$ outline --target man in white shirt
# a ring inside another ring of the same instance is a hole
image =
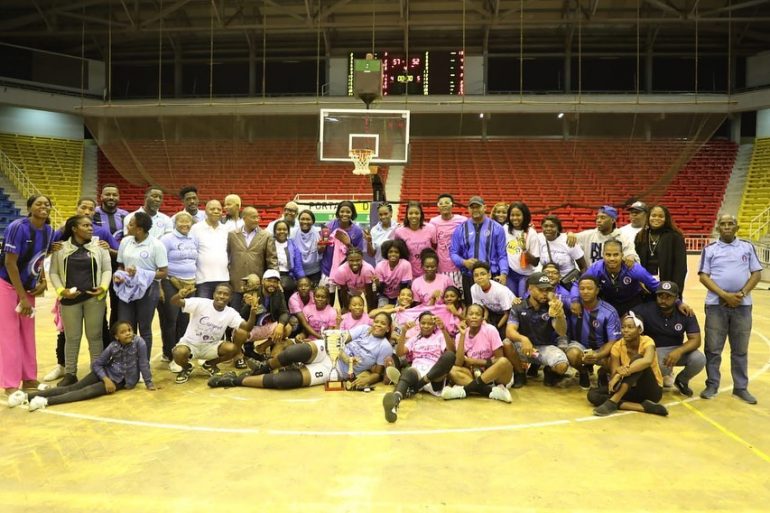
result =
[[[267,225],[266,230],[271,236],[274,235],[273,229],[276,222],[283,219],[289,226],[289,239],[293,239],[299,230],[299,223],[297,222],[297,218],[299,210],[299,206],[295,201],[290,201],[285,205],[282,218],[272,221]]]
[[[226,226],[220,223],[222,210],[221,203],[217,200],[210,200],[206,205],[206,218],[204,222],[194,224],[190,231],[190,236],[199,241],[199,251],[196,266],[196,277],[197,297],[212,298],[216,286],[229,281],[227,246],[227,237],[229,232]]]
[[[190,214],[193,219],[193,223],[204,221],[206,217],[206,213],[198,208],[199,204],[198,189],[194,186],[184,186],[179,192],[179,198],[182,202],[184,210]]]
[[[187,382],[193,369],[190,359],[205,360],[201,368],[211,376],[220,373],[217,364],[231,359],[240,353],[242,347],[255,323],[259,305],[256,299],[252,300],[249,319],[244,321],[236,310],[228,306],[232,290],[229,284],[224,283],[217,286],[213,294],[213,299],[199,298],[187,298],[193,289],[182,289],[169,300],[176,306],[181,307],[183,311],[191,316],[186,331],[172,351],[174,362],[182,368],[175,380],[178,385]],[[232,342],[222,340],[227,328],[233,329]]]
[[[624,237],[633,242],[637,234],[644,226],[647,220],[648,208],[644,202],[640,201],[636,201],[627,208],[630,219],[630,223],[625,225],[619,229],[620,234]]]
[[[611,206],[606,205],[598,209],[596,220],[596,228],[579,232],[576,236],[577,242],[583,250],[587,266],[589,267],[598,260],[602,259],[604,242],[611,239],[616,239],[621,242],[624,262],[630,267],[638,258],[633,241],[622,235],[616,225],[618,214],[617,210]]]
[[[173,231],[173,224],[170,217],[160,212],[163,200],[163,190],[157,186],[149,186],[145,192],[145,200],[144,205],[134,212],[127,215],[124,220],[124,235],[128,234],[127,229],[129,222],[135,213],[140,211],[148,214],[152,220],[152,226],[149,232],[150,236],[158,240],[164,235]]]

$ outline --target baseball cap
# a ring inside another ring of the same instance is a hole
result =
[[[481,205],[485,205],[483,198],[477,195],[471,197],[468,203],[469,206],[475,204]]]
[[[632,211],[647,212],[648,210],[647,204],[641,201],[635,201],[635,202],[628,206],[627,209],[628,211]]]
[[[607,215],[613,219],[613,220],[617,220],[618,216],[618,212],[617,211],[614,207],[607,205],[600,207],[599,209],[599,213],[602,213]]]
[[[264,272],[262,279],[264,280],[271,279],[276,279],[280,280],[280,274],[277,270],[271,269],[269,269]]]
[[[656,294],[666,293],[671,295],[678,296],[680,291],[679,286],[674,282],[666,281],[661,282],[656,290]]]
[[[528,285],[543,289],[553,289],[554,287],[547,275],[541,272],[536,272],[528,277],[527,282]]]

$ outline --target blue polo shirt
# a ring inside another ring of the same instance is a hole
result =
[[[528,337],[534,346],[556,345],[558,335],[552,324],[552,319],[548,312],[549,308],[547,304],[536,309],[531,306],[528,297],[522,303],[515,305],[511,308],[508,323],[514,325],[519,333]]]
[[[584,274],[596,277],[600,283],[600,297],[614,306],[631,301],[642,293],[642,284],[644,284],[647,290],[652,293],[659,287],[659,281],[654,277],[642,266],[637,262],[629,269],[625,264],[621,264],[620,270],[614,280],[607,271],[603,260],[599,260],[590,266]],[[571,303],[579,302],[579,279],[573,283],[571,291]]]
[[[587,348],[598,349],[607,342],[619,340],[622,336],[620,329],[620,320],[616,309],[608,303],[600,299],[597,305],[592,309],[583,308],[582,317],[577,317],[573,315],[568,316],[568,325],[570,338],[580,343]]]
[[[149,235],[141,242],[137,242],[133,236],[125,236],[121,242],[118,251],[117,262],[123,264],[124,268],[132,267],[152,271],[156,271],[160,268],[168,267],[167,253],[164,245],[158,240]]]
[[[730,243],[718,240],[708,245],[702,250],[699,274],[708,274],[720,288],[731,293],[738,292],[746,284],[752,272],[761,271],[762,267],[757,256],[754,246],[748,242],[736,238]],[[705,301],[706,305],[720,305],[720,298],[713,292],[708,290]],[[741,306],[752,305],[750,293],[742,299]]]
[[[696,316],[685,316],[675,307],[670,317],[665,316],[656,303],[650,302],[633,307],[632,311],[642,319],[644,323],[644,334],[650,337],[654,340],[656,347],[673,347],[680,346],[684,343],[685,334],[691,334],[700,333],[700,328]]]

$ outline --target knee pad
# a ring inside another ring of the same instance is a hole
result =
[[[297,369],[291,369],[276,373],[267,374],[263,376],[263,388],[270,389],[292,389],[301,388],[303,385],[303,380],[301,371]]]
[[[294,363],[308,363],[312,357],[312,349],[309,344],[305,343],[300,344],[295,344],[287,347],[276,357],[281,365],[282,366],[287,366]]]

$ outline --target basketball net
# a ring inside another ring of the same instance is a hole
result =
[[[369,165],[374,155],[374,151],[370,149],[350,149],[349,155],[355,166],[352,174],[361,175],[367,175],[371,174],[369,167]]]

